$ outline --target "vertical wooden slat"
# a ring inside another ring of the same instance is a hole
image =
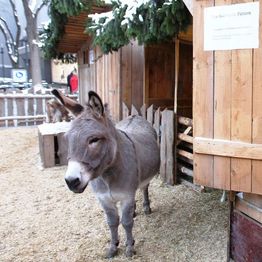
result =
[[[159,145],[160,130],[160,123],[161,119],[160,114],[161,116],[160,109],[159,107],[155,112],[154,117],[154,122],[153,126],[156,131],[157,135],[157,141]]]
[[[121,69],[121,75],[120,84],[122,93],[121,98],[124,103],[128,106],[130,107],[132,103],[132,83],[131,78],[132,74],[132,70],[130,70],[132,65],[132,45],[130,44],[127,45],[121,48],[121,66],[120,71]]]
[[[0,100],[0,116],[5,116],[5,100],[6,99],[2,98]],[[0,127],[4,127],[5,125],[5,121],[0,121]]]
[[[137,109],[136,109],[134,105],[132,105],[131,110],[131,115],[139,115],[139,113]]]
[[[179,65],[179,47],[180,43],[179,39],[176,39],[175,42],[175,78],[174,95],[174,111],[176,115],[177,113],[177,109],[178,103],[177,98],[178,100],[177,94],[178,96],[178,87]]]
[[[7,109],[6,107],[7,111],[5,112],[7,112],[6,116],[13,116],[13,99],[11,98],[7,98]],[[8,122],[8,126],[14,126],[14,125],[13,121],[9,120],[10,121],[6,121]]]
[[[160,148],[160,176],[163,181],[166,181],[166,144],[167,144],[166,137],[166,131],[167,127],[166,124],[168,121],[166,111],[168,110],[164,110],[161,114],[161,125],[160,130],[161,128]]]
[[[18,98],[16,99],[17,111],[17,116],[24,116],[25,114],[25,99],[23,98]],[[24,120],[20,121],[22,122],[18,121],[17,125],[18,123],[18,126],[24,126],[25,124]]]
[[[214,83],[215,87],[214,96],[214,138],[220,139],[231,140],[231,78],[232,80],[231,71],[231,65],[232,52],[229,50],[225,51],[215,51]],[[229,157],[224,157],[214,156],[214,187],[223,189],[230,190],[230,175],[231,161]],[[216,6],[223,5],[231,4],[231,0],[216,0],[215,2]]]
[[[214,1],[194,1],[193,43],[194,41],[193,52],[194,61],[193,66],[193,96],[194,104],[193,102],[194,120],[194,137],[204,137],[213,138],[213,66],[213,51],[204,51],[204,34],[203,30],[204,20],[204,8],[209,7],[214,5]],[[194,153],[194,181],[195,183],[212,187],[213,185],[213,164],[214,156],[202,155]]]
[[[231,137],[232,141],[239,141],[251,143],[252,131],[252,70],[252,49],[247,49],[243,50],[232,50],[232,101],[231,124]],[[250,192],[251,188],[251,160],[231,159],[231,190],[238,191]],[[242,3],[248,1],[238,0],[232,0],[232,3]]]
[[[172,110],[166,110],[167,116],[168,123],[167,121],[166,138],[166,160],[166,182],[171,185],[174,185],[176,182],[175,169],[176,171],[176,155],[174,151],[175,140],[174,127],[175,121],[174,123],[175,116],[174,112]]]
[[[160,167],[160,175],[163,181],[171,185],[173,185],[176,181],[174,173],[175,168],[174,149],[174,138],[175,140],[174,131],[174,112],[170,110],[165,110],[162,112],[161,125],[161,135],[160,154],[160,158],[161,162]]]
[[[144,102],[143,101],[143,93],[144,73],[144,46],[139,46],[135,41],[132,47],[132,73],[131,77],[132,85],[132,104],[138,108],[140,108]]]
[[[146,111],[146,106],[144,103],[143,105],[140,109],[141,116],[145,118],[146,120],[146,114],[147,116]]]
[[[154,113],[153,109],[153,105],[151,105],[147,110],[147,120],[149,123],[153,125]]]
[[[258,49],[254,49],[253,58],[253,116],[253,124],[252,135],[253,137],[252,142],[262,144],[262,74],[261,72],[262,46],[262,1],[260,0],[260,18],[259,45],[260,46]],[[252,161],[252,186],[251,190],[253,193],[262,194],[262,177],[261,173],[262,169],[262,161]]]
[[[143,103],[147,105],[148,107],[149,100],[148,102],[149,96],[149,75],[150,77],[149,70],[149,48],[145,46],[144,49],[144,76],[143,93]]]
[[[32,116],[33,114],[34,116],[34,101],[33,96],[32,98],[28,98],[28,115]],[[31,121],[30,120],[29,125],[33,125],[35,123]]]
[[[123,101],[122,106],[122,119],[124,119],[129,116],[129,110],[125,103]]]

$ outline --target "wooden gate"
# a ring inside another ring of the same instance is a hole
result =
[[[241,1],[218,0],[220,1],[194,1],[194,38],[193,55],[194,59],[193,74],[194,83],[193,87],[194,137],[194,178],[195,183],[211,187],[225,189],[229,190],[262,194],[262,116],[262,77],[261,70],[262,48],[262,33],[261,24],[262,2],[260,0],[260,48],[256,49],[250,49],[219,51],[204,51],[203,45],[204,39],[203,35],[204,21],[204,8],[209,6],[235,3]]]

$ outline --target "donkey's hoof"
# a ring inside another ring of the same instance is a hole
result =
[[[127,257],[131,257],[136,254],[135,249],[134,251],[134,246],[128,246],[126,249],[126,254],[125,252],[126,256]]]
[[[152,212],[151,208],[149,207],[144,207],[144,213],[147,215],[151,214]]]
[[[116,246],[112,247],[114,246],[112,246],[107,250],[106,255],[105,257],[109,259],[110,258],[112,258],[118,254],[118,250]]]

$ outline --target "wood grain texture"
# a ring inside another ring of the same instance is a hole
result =
[[[231,65],[232,53],[230,49],[226,51],[215,51],[215,58],[214,81],[215,88],[214,95],[214,138],[230,140],[231,138],[231,87],[232,71],[231,73],[232,63]],[[231,165],[231,161],[229,157],[214,156],[214,187],[223,189],[230,190],[231,183],[230,174]],[[231,0],[216,0],[215,2],[216,6],[222,5],[226,5],[231,4]]]
[[[260,144],[254,144],[235,141],[225,140],[214,139],[202,138],[198,137],[194,138],[194,149],[196,153],[203,154],[207,154],[221,156],[226,156],[234,158],[251,159],[262,160],[262,145]]]
[[[260,0],[260,17],[259,46],[261,46],[257,49],[254,49],[253,58],[253,115],[252,138],[252,143],[258,143],[262,144],[262,72],[261,74],[262,66],[261,68],[262,53],[262,1]],[[252,175],[251,190],[253,193],[262,194],[262,177],[261,173],[262,167],[262,161],[252,161]]]
[[[240,141],[244,142],[251,143],[251,136],[252,132],[251,128],[252,118],[252,50],[232,50],[232,99],[231,122],[231,137],[232,141]],[[246,192],[251,191],[251,160],[244,160],[232,159],[231,164],[231,189],[235,191],[244,191]]]
[[[194,10],[193,37],[193,102],[194,136],[213,138],[214,133],[213,112],[213,64],[214,66],[213,52],[207,52],[203,50],[204,42],[204,34],[203,30],[204,18],[204,8],[209,7],[214,5],[214,1],[195,1],[193,9]],[[195,153],[194,156],[194,183],[203,185],[213,187],[214,183],[213,173],[214,163],[214,156],[202,155]]]
[[[247,261],[260,262],[262,257],[262,225],[256,222],[256,221],[237,211],[233,211],[231,215],[231,221],[230,244],[230,257],[235,261],[242,262]]]

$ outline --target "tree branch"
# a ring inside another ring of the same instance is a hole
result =
[[[13,43],[16,44],[17,48],[13,50],[17,53],[17,55],[16,53],[17,57],[19,56],[18,52],[18,48],[21,34],[21,27],[17,13],[16,5],[15,4],[13,0],[9,0],[9,1],[11,5],[15,21],[17,26],[16,37],[16,41]]]
[[[3,30],[5,31],[3,33],[7,35],[5,36],[9,36],[12,40],[13,41],[14,40],[10,29],[6,21],[1,17],[0,18],[0,25],[4,28],[2,29],[6,29],[8,31]],[[3,25],[1,23],[2,21]]]
[[[10,34],[10,30],[7,25],[6,21],[2,18],[0,16],[0,32],[1,30],[3,34],[5,39],[5,43],[8,53],[8,55],[13,65],[17,64],[17,60],[14,58],[16,57],[15,53],[18,53],[15,51],[14,40],[12,34]]]
[[[46,4],[45,0],[44,2],[43,0],[41,4],[36,10],[35,15],[36,19],[40,11]]]

